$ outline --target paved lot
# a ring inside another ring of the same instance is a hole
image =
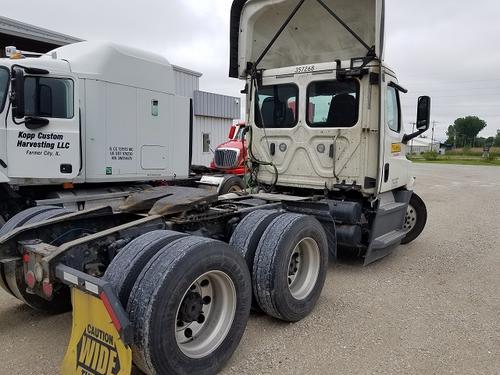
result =
[[[426,230],[416,242],[401,248],[389,257],[366,268],[355,262],[344,262],[331,266],[323,294],[318,306],[311,316],[297,324],[284,324],[263,316],[252,316],[240,347],[223,373],[227,375],[240,374],[500,374],[500,168],[439,165],[416,165],[415,172],[418,192],[428,204],[429,220]],[[56,374],[63,356],[70,329],[71,316],[47,317],[30,310],[0,291],[0,374]]]

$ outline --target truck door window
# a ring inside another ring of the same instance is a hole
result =
[[[386,123],[389,129],[399,133],[401,129],[400,113],[399,94],[395,87],[388,86],[387,90],[386,109]]]
[[[298,87],[292,84],[277,85],[261,87],[257,92],[255,104],[255,119],[256,125],[260,128],[293,128],[297,123],[298,118],[297,114],[298,92]]]
[[[73,90],[73,81],[69,79],[65,79],[29,76],[25,78],[25,112],[26,116],[57,118],[63,118],[68,119],[74,117]]]
[[[9,83],[9,72],[7,68],[0,67],[0,112],[2,112],[4,108],[7,96]]]
[[[359,113],[359,85],[358,80],[353,80],[336,81],[338,80],[320,81],[314,82],[309,85],[307,95],[308,99],[307,122],[309,126],[317,128],[332,128],[351,127],[357,124]]]

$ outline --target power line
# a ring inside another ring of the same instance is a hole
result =
[[[435,80],[429,81],[425,81],[421,80],[412,82],[413,81],[408,81],[406,82],[400,78],[400,82],[403,84],[404,83],[407,85],[413,84],[416,85],[440,84],[448,84],[467,83],[488,82],[500,82],[500,79],[487,79],[467,80],[444,80],[440,81],[437,77]],[[417,78],[416,76],[412,76],[413,78]]]
[[[489,93],[491,94],[466,94],[447,96],[449,95],[441,96],[430,96],[433,98],[450,98],[469,97],[481,97],[485,96],[490,97],[500,97],[500,93],[493,93],[495,94]],[[409,91],[409,93],[406,97],[414,95],[415,96],[419,96],[419,94],[411,93]]]

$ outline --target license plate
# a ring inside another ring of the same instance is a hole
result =
[[[63,362],[62,375],[130,375],[132,370],[132,350],[123,343],[101,299],[83,292],[72,287],[73,321],[71,339]]]

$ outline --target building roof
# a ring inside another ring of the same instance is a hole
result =
[[[82,39],[56,32],[43,28],[35,26],[22,22],[5,17],[0,16],[0,33],[2,33],[28,39],[56,45],[64,45],[82,41]]]
[[[189,69],[176,65],[172,65],[174,71],[183,73],[196,77],[200,78],[203,74],[199,72]]]

